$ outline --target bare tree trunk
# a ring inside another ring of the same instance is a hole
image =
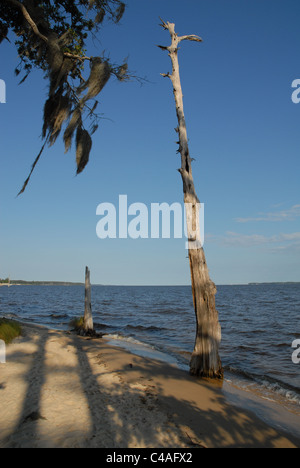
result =
[[[88,267],[86,267],[85,284],[85,306],[84,319],[84,323],[83,327],[86,334],[90,333],[94,331],[91,302],[91,290],[90,275],[90,271]]]
[[[173,85],[177,116],[179,125],[176,131],[179,135],[179,152],[181,156],[181,166],[179,170],[183,182],[184,202],[187,209],[187,228],[189,243],[189,255],[192,285],[193,297],[197,326],[195,345],[190,364],[190,371],[192,375],[211,378],[223,378],[223,371],[219,354],[219,346],[221,339],[221,329],[215,303],[216,286],[210,278],[203,248],[200,242],[199,213],[199,201],[195,191],[191,163],[183,103],[183,96],[179,71],[178,52],[178,47],[181,41],[186,40],[199,42],[203,41],[198,36],[192,35],[179,37],[175,32],[175,24],[162,22],[162,27],[170,32],[172,43],[170,47],[158,46],[163,50],[168,51],[172,62],[173,72],[161,76],[170,78]]]

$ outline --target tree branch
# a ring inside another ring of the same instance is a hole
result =
[[[200,36],[194,35],[188,35],[184,36],[178,37],[178,42],[180,42],[184,40],[186,40],[198,42],[203,42],[202,38],[198,37]]]
[[[19,9],[22,13],[27,22],[30,26],[34,33],[41,39],[45,42],[48,43],[49,41],[47,37],[40,33],[40,32],[37,26],[31,17],[28,11],[24,5],[20,2],[17,0],[3,0],[5,1],[12,4],[13,5]],[[91,57],[76,55],[72,54],[68,52],[64,52],[63,56],[83,62],[86,60],[91,60],[92,58]]]
[[[72,54],[68,52],[65,52],[63,55],[66,57],[77,60],[84,62],[86,60],[92,61],[92,57],[83,56],[77,55]]]
[[[34,33],[41,39],[45,42],[48,43],[48,38],[42,34],[40,32],[37,26],[31,17],[29,13],[23,4],[17,0],[3,0],[5,1],[12,4],[13,5],[20,10],[28,24],[29,24]]]
[[[157,48],[158,46],[161,50],[168,51],[170,50],[169,47],[164,46],[160,45],[157,45]]]
[[[166,23],[165,20],[164,22],[160,16],[159,18],[161,21],[161,25],[159,26],[161,26],[166,30],[170,29],[169,28],[169,23]]]

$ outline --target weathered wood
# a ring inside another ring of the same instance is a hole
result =
[[[91,296],[91,290],[90,275],[90,271],[88,267],[86,267],[85,282],[85,306],[84,319],[84,323],[83,327],[85,332],[89,333],[94,331],[93,319],[92,315]]]
[[[0,364],[5,364],[6,362],[6,345],[4,341],[0,339]]]
[[[219,347],[221,339],[221,329],[215,303],[216,286],[210,278],[203,248],[200,241],[199,212],[199,201],[195,189],[192,172],[192,166],[188,143],[187,129],[184,112],[183,99],[179,68],[178,54],[179,44],[184,40],[200,42],[203,40],[195,35],[179,36],[175,33],[175,24],[162,22],[162,27],[170,33],[172,42],[169,47],[159,46],[162,50],[168,50],[172,63],[172,74],[168,73],[161,76],[170,78],[173,86],[178,124],[176,131],[179,135],[179,152],[181,156],[181,167],[179,171],[182,177],[184,197],[184,202],[187,208],[187,230],[189,242],[189,255],[193,296],[197,325],[195,345],[190,364],[190,371],[192,375],[211,378],[223,378],[223,371],[219,353]]]

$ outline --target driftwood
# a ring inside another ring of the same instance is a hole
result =
[[[199,242],[200,238],[199,225],[199,201],[195,189],[192,172],[192,161],[189,150],[186,124],[183,103],[183,96],[180,78],[178,56],[179,44],[185,40],[201,42],[201,38],[195,35],[178,36],[175,31],[175,24],[162,22],[161,26],[170,33],[172,42],[169,47],[157,46],[168,52],[172,62],[172,74],[168,73],[161,76],[170,78],[173,86],[178,124],[176,131],[179,136],[179,152],[181,156],[181,167],[179,171],[182,177],[185,207],[187,207],[187,228],[189,243],[189,255],[194,305],[197,323],[195,346],[190,363],[190,371],[192,375],[210,378],[223,378],[223,371],[219,354],[219,346],[221,339],[221,329],[215,303],[216,286],[210,278],[203,247]]]

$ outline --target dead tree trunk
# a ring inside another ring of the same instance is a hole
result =
[[[94,332],[93,317],[92,317],[91,296],[91,290],[90,275],[90,271],[88,267],[86,267],[85,284],[85,303],[84,322],[83,326],[85,334],[89,334]]]
[[[219,346],[221,339],[221,329],[215,303],[216,286],[210,278],[203,248],[200,243],[199,212],[199,201],[195,191],[194,183],[192,174],[191,159],[189,150],[186,124],[183,103],[183,96],[179,71],[178,52],[180,42],[186,40],[199,42],[203,41],[198,36],[192,35],[179,37],[175,32],[175,24],[162,22],[162,27],[170,33],[172,42],[170,47],[158,46],[163,50],[168,51],[172,62],[172,73],[161,75],[170,78],[173,85],[178,123],[176,131],[179,135],[179,152],[181,156],[181,166],[179,170],[183,183],[184,200],[187,214],[187,228],[189,244],[189,255],[192,285],[193,297],[197,326],[195,345],[190,364],[190,371],[192,375],[211,378],[223,378],[223,371],[219,354]]]

